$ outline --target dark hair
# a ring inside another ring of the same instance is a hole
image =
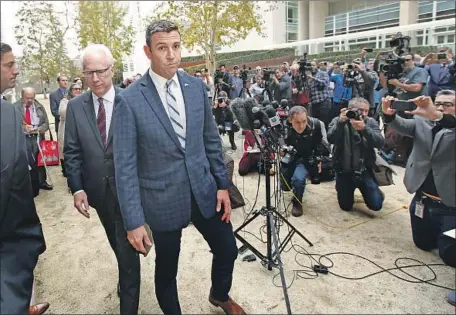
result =
[[[296,114],[306,113],[307,116],[307,111],[305,107],[301,106],[298,105],[291,108],[289,112],[289,116],[290,120],[294,120],[293,119]]]
[[[196,69],[195,74],[198,73],[200,73],[201,75],[202,71],[201,70],[197,70]]]
[[[1,48],[0,50],[1,52],[2,57],[4,53],[11,52],[12,50],[11,46],[5,43],[1,42]]]
[[[219,66],[219,70],[221,67],[225,67],[226,69],[226,65],[224,64],[220,64]]]
[[[147,26],[146,33],[146,43],[148,47],[151,47],[151,38],[154,33],[163,32],[169,33],[173,31],[177,31],[179,34],[179,29],[177,25],[174,22],[166,20],[158,20],[152,22]]]

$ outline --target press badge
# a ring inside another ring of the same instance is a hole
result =
[[[423,219],[424,213],[424,205],[421,201],[417,201],[415,207],[415,215],[420,218]]]

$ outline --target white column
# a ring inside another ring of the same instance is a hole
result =
[[[320,1],[310,1],[309,4],[309,38],[312,39],[321,38],[325,36],[325,19],[328,15],[329,11],[329,3],[325,0]],[[315,53],[324,52],[324,44],[315,45]]]
[[[432,19],[432,21],[435,21],[436,20],[437,12],[437,1],[433,1]]]
[[[406,25],[413,24],[417,23],[418,17],[418,9],[419,5],[418,1],[400,1],[400,8],[399,25],[401,26]]]

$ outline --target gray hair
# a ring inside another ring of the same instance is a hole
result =
[[[348,104],[348,107],[356,107],[358,103],[367,104],[370,108],[370,104],[369,101],[364,98],[360,97],[355,97],[351,99]]]
[[[173,31],[177,31],[179,34],[179,29],[177,25],[173,22],[168,20],[159,20],[151,22],[147,27],[146,32],[146,43],[149,48],[151,45],[151,38],[153,34],[160,32],[164,32],[169,33]]]
[[[23,97],[25,92],[33,92],[35,96],[36,94],[36,92],[34,88],[32,87],[24,87],[21,91],[21,96]]]
[[[81,65],[83,69],[84,67],[84,60],[87,56],[100,54],[101,53],[105,55],[108,60],[109,65],[113,65],[115,61],[111,52],[109,48],[106,46],[102,44],[90,44],[85,48],[81,54]]]
[[[306,113],[307,115],[307,111],[305,107],[298,105],[296,105],[292,107],[289,112],[289,119],[292,120],[296,114]]]
[[[450,90],[446,89],[448,90],[443,90],[439,91],[436,95],[436,97],[443,96],[453,96],[453,98],[456,94],[456,92],[454,90]]]
[[[299,64],[292,64],[290,68],[290,70],[299,70],[300,67]]]

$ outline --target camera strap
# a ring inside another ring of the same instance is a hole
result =
[[[351,125],[346,125],[349,130],[349,140],[351,153],[350,156],[350,163],[352,171],[354,174],[355,178],[360,178],[366,169],[364,161],[364,140],[363,136],[354,129]],[[354,155],[357,151],[359,154],[358,158],[354,157]],[[356,136],[358,141],[354,141]]]

